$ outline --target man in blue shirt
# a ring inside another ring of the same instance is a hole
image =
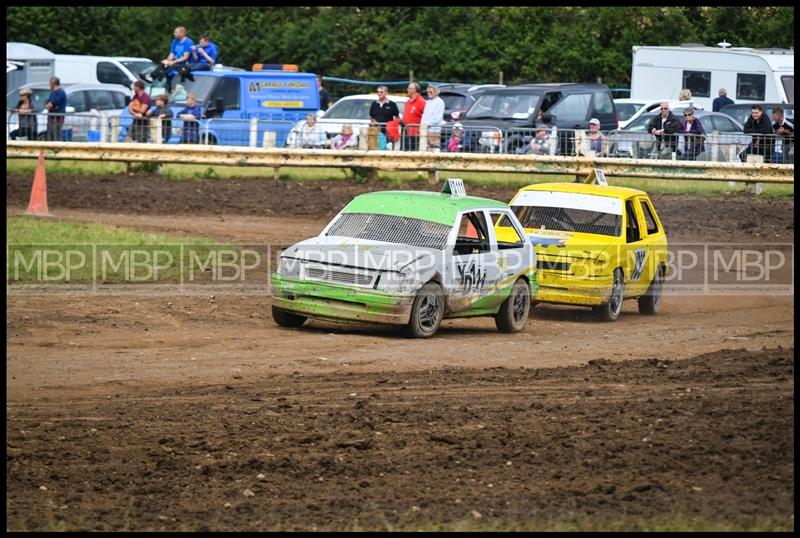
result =
[[[715,98],[712,103],[712,112],[719,112],[723,107],[728,105],[735,104],[733,100],[727,97],[727,92],[725,88],[720,88],[718,93],[719,97]]]
[[[169,94],[172,89],[172,79],[178,74],[178,70],[183,69],[190,58],[194,42],[187,36],[185,27],[180,26],[174,29],[174,38],[170,46],[170,52],[167,58],[161,61],[163,68],[166,72],[166,90]]]
[[[199,39],[197,46],[191,47],[192,55],[189,63],[187,63],[181,71],[182,81],[184,77],[194,81],[194,78],[190,73],[194,71],[212,70],[217,58],[217,46],[211,41],[207,34],[202,34]]]
[[[186,143],[195,144],[199,143],[199,121],[202,116],[201,108],[196,103],[196,95],[190,92],[187,97],[186,106],[178,112],[178,118],[183,120],[181,143]]]
[[[51,92],[45,107],[48,111],[48,123],[46,136],[48,141],[61,141],[62,137],[62,129],[64,122],[64,114],[66,113],[67,97],[65,92],[60,86],[60,79],[57,77],[51,77],[49,81]]]

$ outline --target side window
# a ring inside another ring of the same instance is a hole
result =
[[[626,221],[626,243],[632,243],[641,240],[641,234],[633,203],[630,199],[626,203],[626,212],[627,216]]]
[[[240,80],[235,78],[223,78],[222,83],[218,85],[212,96],[212,103],[219,98],[223,99],[224,105],[224,110],[238,110],[240,107]]]
[[[123,84],[121,85],[129,86],[132,82],[124,72],[111,62],[98,62],[97,67],[97,78],[100,83]]]
[[[89,109],[107,110],[111,110],[115,109],[111,92],[104,90],[92,90],[87,92],[89,100]]]
[[[458,234],[454,250],[454,255],[467,255],[490,251],[490,248],[486,222],[483,211],[474,211],[462,215],[458,230]]]
[[[659,229],[655,218],[649,201],[644,199],[640,199],[640,202],[647,230],[648,235],[657,233]]]
[[[683,71],[683,85],[682,87],[690,90],[693,97],[710,97],[710,84],[711,72],[703,71]]]
[[[599,91],[594,93],[594,102],[593,104],[594,110],[592,115],[605,115],[612,114],[614,110],[613,102],[609,93],[604,91]]]
[[[581,122],[587,120],[589,109],[591,94],[572,94],[567,96],[550,108],[549,112],[554,116],[558,122]]]
[[[126,95],[121,92],[111,92],[115,110],[116,109],[121,109],[127,107],[126,99]]]
[[[737,86],[736,93],[737,99],[742,99],[764,101],[765,95],[765,84],[766,76],[758,74],[737,74]]]
[[[499,250],[514,248],[520,248],[524,246],[525,242],[511,222],[508,216],[505,212],[490,212],[490,216],[497,240],[497,245]]]
[[[88,92],[83,91],[79,91],[68,94],[67,99],[67,106],[75,108],[75,112],[86,112],[89,110],[86,103],[86,95]]]
[[[550,92],[545,95],[541,102],[540,106],[541,112],[548,112],[551,107],[561,99],[562,95],[560,92]]]
[[[715,128],[721,132],[726,133],[736,133],[740,131],[736,124],[728,118],[721,116],[713,116]]]

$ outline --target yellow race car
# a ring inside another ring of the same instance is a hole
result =
[[[637,298],[640,313],[650,315],[658,313],[667,267],[667,240],[663,227],[647,194],[641,190],[597,184],[577,183],[545,183],[525,187],[519,190],[509,203],[536,249],[539,287],[533,302],[591,306],[599,318],[606,321],[613,321],[618,318],[624,299]],[[513,231],[504,229],[505,221],[500,221],[494,226],[499,242],[506,234],[513,238]]]

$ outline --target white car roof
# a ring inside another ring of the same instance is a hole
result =
[[[357,99],[363,99],[378,100],[378,94],[357,94],[341,97],[338,101]],[[401,96],[388,94],[387,97],[391,100],[397,102],[404,102],[410,99],[406,96]]]

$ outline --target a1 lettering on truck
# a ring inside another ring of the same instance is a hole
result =
[[[275,132],[275,147],[282,147],[296,122],[319,110],[319,96],[315,74],[276,70],[247,71],[229,68],[219,70],[192,73],[194,79],[181,81],[177,76],[173,81],[173,89],[169,96],[169,105],[174,117],[171,123],[171,134],[166,143],[180,143],[184,121],[178,118],[178,113],[185,107],[188,94],[194,93],[203,114],[198,127],[200,143],[241,146],[248,146],[252,142],[251,119],[258,119],[254,145],[261,147],[264,142],[264,133]],[[124,141],[134,120],[126,108],[120,116],[120,142]],[[164,81],[155,81],[146,88],[156,106],[155,98],[165,92]]]

